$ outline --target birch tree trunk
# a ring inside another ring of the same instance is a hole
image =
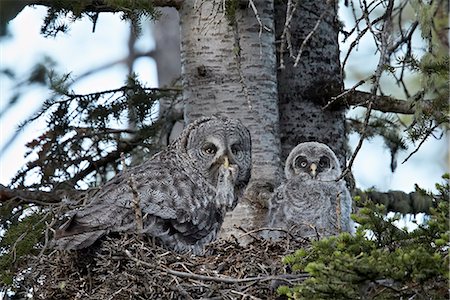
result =
[[[337,4],[333,1],[319,1],[307,0],[305,1],[291,1],[296,7],[290,23],[288,32],[292,45],[292,49],[294,58],[290,56],[288,47],[281,53],[285,68],[278,68],[278,84],[280,119],[280,135],[282,151],[282,161],[284,162],[288,154],[298,143],[308,141],[316,141],[324,143],[331,147],[339,159],[342,166],[345,166],[346,148],[345,125],[345,107],[332,107],[323,109],[332,96],[338,95],[343,90],[343,81],[339,57],[339,48],[338,41],[339,25],[337,15]],[[275,1],[275,25],[278,39],[282,42],[281,38],[285,29],[287,5],[285,1]],[[300,49],[303,49],[296,68],[294,64]]]
[[[256,12],[250,7],[227,7],[226,14],[223,0],[205,1],[185,0],[180,10],[181,32],[181,49],[183,92],[183,98],[185,102],[185,121],[190,122],[199,117],[216,113],[239,119],[248,127],[252,135],[252,147],[253,163],[251,180],[246,192],[246,200],[241,199],[240,203],[224,226],[226,231],[233,223],[250,225],[260,217],[255,217],[248,201],[264,203],[279,182],[281,166],[280,161],[276,72],[276,58],[274,38],[273,1],[267,0],[257,2]],[[229,1],[235,3],[239,1]]]

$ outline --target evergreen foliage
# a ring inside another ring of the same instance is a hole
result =
[[[6,220],[2,220],[2,229],[6,231],[4,235],[0,240],[0,285],[12,286],[17,275],[17,271],[26,261],[28,255],[36,255],[40,252],[44,242],[44,234],[46,227],[46,221],[50,221],[50,214],[46,213],[35,207],[28,206],[21,209],[14,209],[14,213],[10,214],[11,217]],[[0,217],[4,216],[2,210]],[[2,205],[1,210],[5,209]],[[22,214],[26,212],[24,217]]]
[[[91,3],[79,0],[75,1],[71,0],[60,0],[56,1],[52,1],[51,6],[48,10],[47,15],[44,20],[44,24],[41,28],[41,33],[45,36],[55,36],[59,33],[64,33],[68,31],[71,23],[84,17],[88,17],[92,22],[94,32],[99,12],[107,12],[120,13],[122,20],[130,22],[137,35],[141,32],[141,27],[140,22],[141,18],[157,19],[160,15],[159,11],[153,6],[152,1],[138,0],[131,1],[129,0],[116,0],[94,1]]]
[[[155,114],[158,100],[164,97],[170,98],[177,94],[177,91],[146,88],[133,75],[129,78],[124,86],[111,90],[79,95],[70,90],[70,75],[66,74],[61,75],[51,70],[43,70],[45,76],[53,95],[45,101],[40,111],[21,126],[25,126],[38,119],[45,119],[47,124],[47,131],[37,138],[27,144],[29,150],[26,155],[30,158],[29,163],[12,179],[12,185],[19,188],[30,187],[49,188],[53,189],[63,183],[69,187],[76,187],[79,181],[95,171],[99,177],[84,182],[97,184],[98,179],[105,181],[108,169],[117,171],[119,164],[120,153],[128,154],[137,148],[147,153],[153,153],[159,149],[155,138],[159,124]],[[128,124],[131,110],[133,115],[133,129]],[[31,173],[35,182],[27,181]]]
[[[299,249],[294,254],[284,257],[283,261],[293,272],[300,271],[308,272],[311,277],[299,285],[293,287],[283,286],[278,288],[278,293],[293,299],[403,299],[444,299],[448,299],[449,259],[448,252],[450,245],[449,212],[449,174],[443,176],[445,183],[436,185],[438,191],[436,195],[428,194],[434,198],[434,207],[424,224],[419,224],[417,229],[409,231],[405,228],[398,228],[394,223],[400,219],[399,213],[391,217],[386,217],[386,208],[382,205],[376,205],[368,199],[358,214],[353,216],[354,220],[360,224],[354,236],[344,232],[336,237],[332,237],[313,242],[310,248]]]
[[[130,76],[124,86],[111,90],[85,94],[75,94],[71,89],[71,78],[69,74],[58,74],[54,69],[54,63],[46,58],[43,63],[37,64],[24,84],[38,84],[46,86],[52,91],[51,95],[44,103],[40,111],[21,125],[23,127],[38,119],[45,119],[47,126],[46,132],[27,144],[29,162],[12,180],[11,185],[19,189],[64,190],[82,187],[96,186],[110,178],[111,174],[119,171],[120,160],[122,153],[127,157],[142,159],[160,150],[158,131],[162,122],[166,121],[164,116],[156,116],[158,101],[162,99],[174,100],[179,90],[145,88],[135,76]],[[0,203],[0,229],[3,233],[0,237],[0,286],[8,286],[11,290],[15,289],[18,268],[23,268],[29,256],[35,256],[48,246],[48,240],[52,237],[49,231],[55,220],[55,214],[59,213],[58,203],[49,203],[47,199],[13,199]],[[129,125],[130,121],[134,122],[131,129]],[[3,194],[0,188],[0,199]],[[139,151],[139,155],[131,155]],[[133,162],[138,163],[138,159]]]

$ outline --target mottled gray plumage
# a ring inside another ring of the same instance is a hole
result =
[[[128,169],[108,182],[99,190],[88,204],[81,209],[70,212],[72,216],[55,234],[55,246],[60,249],[80,249],[92,245],[97,239],[110,232],[136,232],[136,224],[135,211],[132,206],[133,193],[128,180],[133,176],[143,216],[143,234],[158,238],[165,247],[180,252],[202,253],[204,245],[214,240],[221,225],[226,212],[236,207],[238,194],[242,192],[250,177],[251,161],[251,143],[249,130],[239,121],[220,117],[205,117],[192,122],[167,149],[155,155],[148,161],[138,166]]]
[[[285,165],[285,174],[287,181],[276,190],[270,201],[267,222],[267,227],[282,228],[286,230],[294,230],[298,235],[305,236],[315,235],[316,231],[322,235],[332,235],[342,231],[350,231],[351,196],[343,180],[335,181],[341,174],[340,164],[335,154],[327,145],[316,142],[306,142],[298,145],[290,152]],[[276,231],[265,232],[266,237],[277,238],[283,234]]]

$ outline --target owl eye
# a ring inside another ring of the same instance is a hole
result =
[[[302,155],[299,156],[295,159],[294,166],[298,168],[300,167],[301,168],[306,168],[308,165],[308,161],[306,157]]]
[[[328,158],[329,157],[322,156],[319,161],[319,167],[323,168],[328,167],[330,162]]]
[[[202,150],[205,154],[212,155],[216,153],[217,151],[217,147],[215,145],[211,144],[206,144],[202,149]]]

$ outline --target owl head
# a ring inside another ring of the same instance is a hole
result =
[[[202,117],[189,124],[175,143],[182,149],[177,149],[185,153],[197,171],[214,186],[216,187],[220,165],[227,164],[237,167],[238,169],[235,185],[238,189],[243,189],[249,181],[251,168],[251,139],[249,130],[238,120],[217,116]]]
[[[325,144],[316,142],[304,142],[296,146],[290,153],[286,161],[285,168],[285,175],[288,180],[293,177],[297,176],[301,176],[306,179],[308,178],[316,180],[336,180],[340,174],[341,170],[339,162],[333,151]]]

